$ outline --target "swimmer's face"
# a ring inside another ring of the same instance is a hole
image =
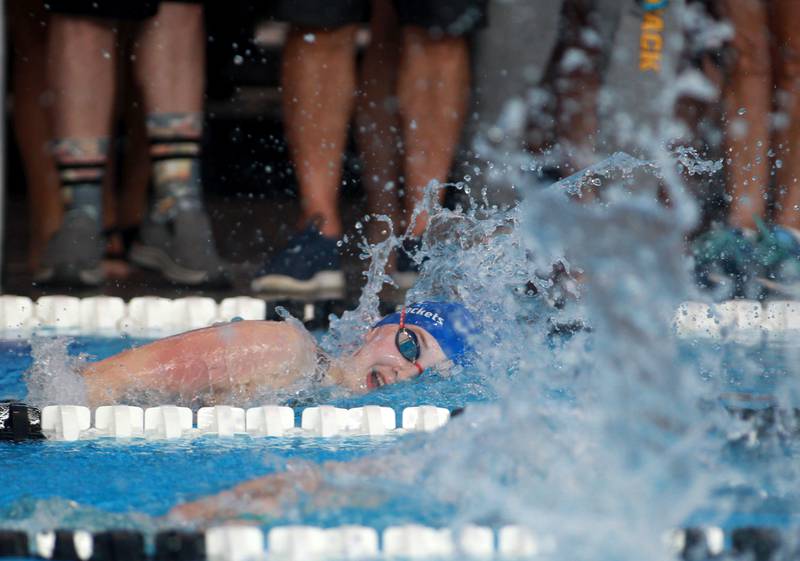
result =
[[[351,358],[349,386],[355,390],[370,391],[386,385],[408,380],[420,375],[416,366],[401,355],[395,343],[395,339],[399,326],[395,324],[387,324],[373,329],[366,335],[364,344]],[[417,362],[423,370],[446,362],[447,358],[435,338],[424,329],[413,325],[406,325],[407,329],[412,330],[417,336],[420,346],[420,355]]]

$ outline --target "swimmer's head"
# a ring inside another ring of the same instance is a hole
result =
[[[422,302],[409,305],[403,311],[388,315],[378,322],[367,334],[363,346],[352,356],[351,373],[353,377],[350,385],[355,389],[371,390],[389,384],[414,378],[429,368],[445,368],[451,364],[466,365],[474,352],[468,340],[479,331],[478,323],[473,316],[462,304],[442,302]],[[401,325],[410,332],[418,351],[417,359],[398,348],[398,332]]]

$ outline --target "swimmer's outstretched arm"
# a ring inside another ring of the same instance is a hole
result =
[[[199,395],[222,399],[237,392],[246,392],[256,387],[280,389],[290,385],[302,376],[313,373],[316,359],[316,346],[312,337],[301,328],[287,322],[242,321],[196,330],[160,340],[134,349],[128,350],[98,362],[89,364],[83,371],[89,402],[93,406],[118,402],[127,392],[154,391],[175,395],[181,402],[188,402]]]
[[[272,474],[247,481],[221,493],[176,506],[167,515],[167,520],[172,523],[203,525],[211,522],[256,516],[271,517],[280,517],[285,509],[297,505],[300,493],[313,497],[314,506],[323,508],[329,503],[337,503],[336,494],[344,492],[326,481],[326,476],[335,477],[340,474],[346,474],[349,479],[355,476],[356,481],[363,476],[373,476],[382,472],[379,458],[362,458],[348,462],[327,462],[321,465],[307,464],[292,467],[286,471]],[[349,500],[355,500],[349,494]]]
[[[190,502],[177,505],[167,515],[167,520],[171,523],[202,525],[216,521],[244,518],[255,516],[280,517],[284,505],[297,504],[299,493],[312,495],[318,492],[323,482],[322,474],[319,466],[304,466],[300,469],[276,473],[254,479],[238,485],[228,490]]]

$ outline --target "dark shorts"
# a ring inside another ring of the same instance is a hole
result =
[[[401,25],[422,27],[432,32],[455,36],[465,35],[486,25],[487,9],[488,0],[392,0]],[[296,25],[311,27],[332,28],[369,21],[370,12],[370,0],[275,0],[275,14],[277,19],[287,21]]]
[[[132,20],[142,20],[153,16],[157,13],[159,5],[165,0],[47,0],[46,5],[48,10],[53,13],[68,14],[79,16],[87,16],[111,19]],[[203,0],[168,0],[186,3],[199,3]]]

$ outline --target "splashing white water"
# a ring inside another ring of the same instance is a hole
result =
[[[24,374],[28,390],[27,402],[40,407],[57,403],[83,405],[88,403],[85,384],[79,372],[88,359],[83,356],[74,356],[69,354],[68,349],[71,340],[65,337],[43,338],[34,337],[31,341],[32,367]]]

